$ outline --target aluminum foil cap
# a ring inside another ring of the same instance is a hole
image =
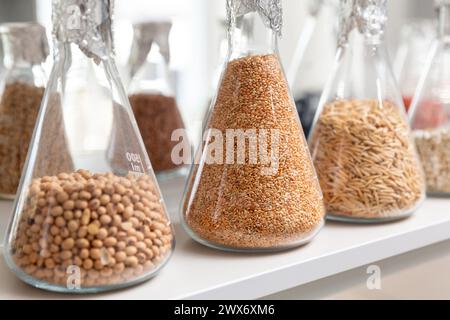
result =
[[[236,19],[247,14],[251,12],[257,12],[261,17],[264,23],[267,27],[271,29],[279,36],[281,36],[283,23],[282,11],[282,7],[281,0],[227,0],[228,26],[230,31],[235,28]]]
[[[0,25],[0,33],[3,45],[4,57],[7,61],[6,64],[13,63],[20,60],[28,62],[33,65],[41,64],[47,59],[49,52],[48,40],[47,40],[45,28],[37,23],[7,23]]]
[[[349,35],[355,28],[369,40],[378,41],[383,37],[387,20],[387,0],[341,0],[341,12],[340,16],[341,20],[341,33],[339,39],[339,44],[342,45],[347,43]]]
[[[136,24],[133,26],[134,32],[134,38],[129,59],[130,73],[132,78],[145,62],[154,42],[160,47],[160,51],[166,62],[168,65],[170,62],[170,52],[169,37],[172,27],[172,23],[169,21],[163,21],[159,22],[148,22]]]
[[[53,11],[52,15],[54,36],[59,42],[76,44],[88,57],[93,58],[97,64],[102,60],[109,58],[113,50],[112,30],[113,0],[53,0]]]

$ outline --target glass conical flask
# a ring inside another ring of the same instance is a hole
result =
[[[8,231],[5,254],[8,265],[22,280],[36,287],[54,291],[83,293],[110,290],[135,284],[154,276],[168,260],[173,248],[173,232],[154,174],[125,93],[117,74],[111,51],[111,2],[107,0],[53,0],[53,20],[55,40],[55,63],[47,86],[14,208],[14,216]]]
[[[400,45],[397,51],[394,66],[395,72],[406,109],[408,112],[411,104],[419,81],[423,73],[423,69],[426,64],[427,57],[431,46],[436,37],[436,29],[434,21],[426,19],[427,20],[417,20],[407,24],[402,28]]]
[[[276,0],[267,2],[257,1],[227,0],[230,50],[204,134],[204,141],[190,175],[182,206],[182,219],[187,231],[198,242],[219,249],[235,251],[269,251],[290,248],[309,242],[322,227],[325,212],[320,189],[292,97],[278,56],[277,43],[282,27],[281,1]]]
[[[220,81],[224,66],[227,61],[228,51],[228,42],[227,27],[227,22],[226,18],[222,18],[224,19],[220,19],[218,24],[221,30],[218,41],[219,44],[217,48],[218,52],[218,59],[215,66],[212,76],[211,86],[204,114],[202,117],[203,123],[201,124],[205,124],[207,120],[211,110],[212,105],[212,101],[216,93],[216,90]]]
[[[303,25],[292,60],[288,68],[287,77],[293,92],[298,113],[306,136],[308,136],[312,126],[319,101],[327,79],[329,71],[333,65],[336,47],[337,23],[330,23],[335,17],[338,11],[339,5],[339,0],[308,0],[308,15]],[[320,59],[317,58],[320,52]]]
[[[29,145],[46,85],[46,79],[42,65],[48,56],[48,44],[44,27],[36,23],[10,23],[0,25],[0,33],[1,41],[5,50],[4,62],[5,68],[0,75],[0,198],[13,199],[16,193],[26,158]]]
[[[3,46],[1,40],[0,42],[0,77],[3,77],[4,69],[5,69],[3,61],[4,54],[3,53]]]
[[[169,77],[169,66],[170,58],[169,35],[172,26],[171,22],[162,21],[142,23],[134,25],[134,40],[129,64],[131,81],[129,89],[129,97],[137,122],[154,169],[159,178],[186,173],[186,169],[181,157],[176,158],[172,156],[173,149],[179,142],[172,138],[172,134],[177,130],[183,130],[185,127]]]
[[[423,173],[419,162],[404,108],[388,59],[383,40],[384,30],[387,19],[386,0],[341,0],[341,27],[335,67],[323,94],[321,100],[313,129],[309,139],[310,148],[321,185],[329,217],[338,220],[361,222],[376,222],[394,220],[409,216],[415,211],[425,198],[425,190]]]
[[[450,197],[450,68],[450,1],[436,0],[436,4],[439,14],[439,35],[432,48],[427,66],[415,96],[410,113],[412,126],[415,140],[424,169],[427,182],[427,190],[430,195]]]

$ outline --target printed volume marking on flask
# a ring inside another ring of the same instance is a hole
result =
[[[139,154],[127,152],[126,155],[126,157],[131,167],[131,171],[134,173],[142,174],[145,172],[140,155]]]

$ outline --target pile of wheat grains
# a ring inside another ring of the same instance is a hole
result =
[[[427,185],[427,191],[431,194],[450,194],[450,127],[432,130],[420,130],[414,131],[414,136],[419,155],[421,159],[425,174]]]
[[[184,202],[184,216],[186,224],[196,237],[213,245],[236,249],[265,249],[294,246],[309,240],[322,227],[325,211],[321,191],[292,99],[277,56],[271,54],[250,56],[234,60],[229,63],[223,76],[214,108],[210,117],[207,129],[217,129],[225,135],[226,129],[256,129],[279,130],[279,166],[277,172],[273,175],[262,174],[262,168],[268,166],[262,164],[259,159],[257,164],[249,164],[247,154],[245,164],[205,164],[194,166]],[[210,153],[208,141],[203,148],[204,154]]]
[[[423,201],[425,187],[423,175],[407,122],[399,107],[386,100],[381,104],[376,100],[339,100],[324,106],[310,138],[310,147],[321,185],[328,213],[335,216],[341,216],[353,218],[384,219],[400,217],[412,212]]]

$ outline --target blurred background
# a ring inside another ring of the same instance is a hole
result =
[[[226,49],[224,21],[225,17],[225,0],[117,0],[115,14],[115,30],[117,62],[119,69],[123,69],[128,59],[132,38],[132,23],[150,20],[170,18],[174,23],[170,39],[172,54],[171,68],[179,104],[187,123],[191,125],[191,130],[200,128],[202,119],[211,97],[215,80]],[[335,52],[337,15],[334,8],[330,7],[326,10],[322,10],[318,17],[306,55],[301,64],[300,71],[291,81],[294,94],[298,96],[303,91],[320,91],[328,75]],[[402,33],[405,25],[418,19],[434,18],[433,0],[388,0],[390,17],[387,35],[388,48],[392,61],[401,59],[400,47],[406,36]],[[309,9],[307,0],[283,0],[284,10],[284,22],[283,37],[280,43],[280,51],[283,63],[289,73],[300,36],[307,26]],[[49,36],[51,36],[51,0],[0,0],[0,23],[18,21],[38,21],[48,28]]]

